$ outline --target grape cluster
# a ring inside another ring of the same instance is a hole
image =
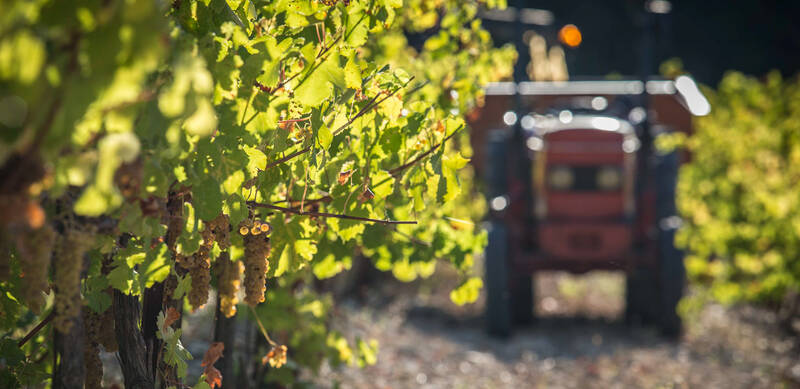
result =
[[[187,256],[179,255],[177,258],[178,264],[188,271],[191,277],[191,289],[188,295],[188,299],[194,310],[202,306],[207,302],[209,293],[211,276],[210,273],[210,259],[209,255],[214,242],[214,236],[207,224],[201,233],[203,240],[199,249],[193,255]]]
[[[241,261],[231,261],[229,255],[225,254],[219,257],[215,262],[218,280],[218,291],[220,299],[220,312],[229,318],[235,315],[237,310],[238,298],[238,293],[240,289],[241,277],[244,269]]]
[[[61,332],[65,333],[69,332],[73,324],[73,320],[80,312],[81,297],[80,292],[80,278],[83,265],[83,255],[90,249],[93,242],[93,232],[67,227],[65,232],[58,241],[54,256],[55,310],[54,326]]]
[[[115,173],[114,180],[122,195],[126,200],[131,201],[138,199],[139,193],[143,178],[143,173],[141,160],[137,160],[130,163],[125,163],[120,166]]]
[[[334,6],[340,1],[346,6],[349,6],[351,0],[324,0],[320,0],[321,3],[327,6],[331,6],[332,7]]]
[[[196,254],[186,256],[179,254],[176,258],[177,263],[186,270],[191,277],[191,289],[187,296],[190,304],[192,305],[193,311],[198,309],[206,303],[208,298],[210,277],[210,264],[207,254],[198,251]]]
[[[269,238],[268,236],[271,231],[271,226],[267,223],[262,223],[258,221],[252,222],[247,221],[241,224],[239,230],[244,237],[245,287],[245,302],[252,306],[256,306],[265,300],[264,294],[266,289],[265,280],[269,265],[268,257],[270,249]]]
[[[104,327],[109,327],[101,322],[102,316],[86,308],[83,313],[83,318],[85,327],[84,338],[84,355],[83,355],[85,367],[85,389],[102,389],[103,367],[102,362],[99,356],[100,349],[99,346],[99,340],[103,335]],[[109,308],[106,312],[112,311]]]
[[[262,358],[262,364],[268,364],[272,367],[279,368],[285,364],[287,360],[287,347],[284,345],[276,345],[269,351],[267,355]]]
[[[218,217],[211,221],[206,223],[207,229],[208,227],[213,234],[215,239],[221,250],[227,250],[230,246],[230,224],[228,215],[221,213]]]
[[[178,263],[191,275],[192,283],[192,287],[188,296],[189,301],[195,310],[203,305],[207,302],[209,293],[211,276],[210,271],[211,264],[209,255],[215,241],[216,241],[222,250],[227,250],[230,246],[230,229],[229,216],[221,213],[219,216],[212,220],[204,223],[204,229],[200,232],[203,240],[200,247],[197,252],[190,256],[177,256]],[[236,302],[233,302],[233,311],[235,314],[235,306]],[[238,290],[238,283],[235,289]]]
[[[22,295],[28,306],[33,312],[38,314],[45,301],[44,293],[49,292],[48,273],[56,237],[56,233],[50,226],[46,225],[40,228],[21,235],[18,239],[17,244],[20,265],[24,282],[20,284]]]

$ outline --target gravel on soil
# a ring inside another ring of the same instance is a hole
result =
[[[687,331],[679,341],[667,341],[651,329],[628,326],[622,323],[624,280],[623,275],[612,273],[590,273],[581,277],[555,273],[536,276],[537,319],[534,324],[516,330],[510,339],[496,339],[485,335],[481,313],[482,301],[467,307],[457,307],[447,300],[448,283],[424,282],[411,293],[396,293],[397,286],[385,286],[383,292],[371,292],[364,301],[350,300],[339,306],[333,323],[347,336],[377,339],[380,345],[377,364],[365,368],[349,367],[335,370],[324,367],[316,377],[308,376],[319,387],[368,388],[741,388],[800,388],[800,357],[796,341],[778,330],[774,313],[751,307],[724,308],[718,305],[708,305],[687,322]]]

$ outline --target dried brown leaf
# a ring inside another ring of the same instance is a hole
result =
[[[169,307],[166,313],[165,324],[164,322],[165,328],[170,326],[180,318],[180,313],[173,307]]]
[[[338,176],[337,180],[340,185],[344,185],[351,176],[352,176],[353,172],[352,170],[348,170],[339,173]]]
[[[213,389],[217,386],[221,388],[222,386],[222,375],[219,370],[212,366],[207,366],[204,371],[205,379],[206,383]]]
[[[205,353],[202,361],[201,366],[205,367],[208,366],[212,366],[218,359],[222,357],[222,355],[224,348],[224,342],[213,342],[209,347]]]

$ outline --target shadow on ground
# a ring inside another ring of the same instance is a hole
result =
[[[414,306],[407,311],[405,324],[432,335],[450,339],[470,349],[486,349],[495,353],[497,358],[509,363],[515,362],[521,359],[524,351],[530,351],[542,358],[567,358],[596,357],[602,355],[609,355],[632,348],[655,347],[675,345],[676,342],[661,338],[651,329],[627,325],[621,320],[581,315],[537,317],[533,323],[516,327],[513,334],[507,338],[488,337],[485,332],[485,321],[482,315],[459,316],[436,307],[424,306]]]

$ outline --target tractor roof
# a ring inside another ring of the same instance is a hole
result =
[[[703,116],[710,112],[710,105],[708,101],[691,78],[687,76],[680,76],[674,80],[650,80],[645,83],[639,80],[610,80],[588,81],[533,81],[517,83],[511,82],[502,82],[487,84],[486,95],[512,95],[518,93],[524,96],[606,96],[639,95],[646,91],[648,95],[674,95],[693,116]]]
[[[633,126],[627,121],[615,117],[599,115],[578,115],[560,115],[558,117],[551,115],[536,115],[534,127],[540,134],[549,133],[566,130],[589,129],[599,130],[619,133],[625,135],[635,135]]]

